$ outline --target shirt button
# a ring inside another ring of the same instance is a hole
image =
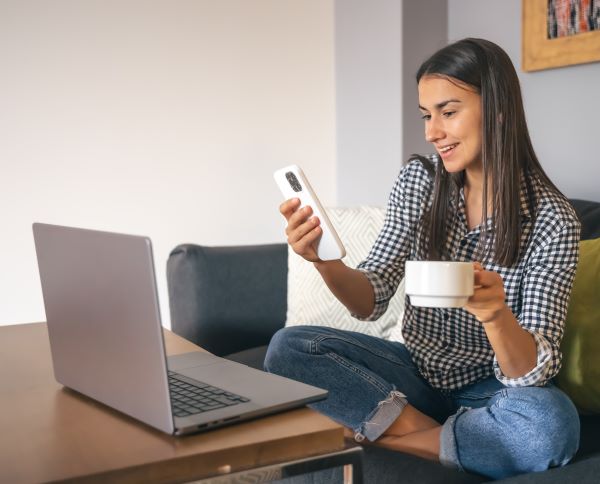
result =
[[[449,315],[447,312],[444,312],[443,317],[444,321],[448,321],[450,316]]]
[[[464,239],[463,238],[460,242],[461,247],[463,247],[467,245],[468,244],[468,240]]]

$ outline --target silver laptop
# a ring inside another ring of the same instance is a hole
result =
[[[326,398],[327,391],[261,371],[200,351],[166,358],[159,308],[151,243],[148,237],[127,235],[35,223],[33,229],[47,321],[55,378],[60,383],[169,434],[179,435],[201,431],[289,409]]]

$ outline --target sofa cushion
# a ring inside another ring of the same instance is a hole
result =
[[[286,326],[303,325],[319,325],[360,332],[393,340],[401,340],[400,326],[404,308],[404,298],[403,283],[390,303],[388,310],[378,321],[366,322],[353,318],[345,307],[333,296],[312,264],[296,254],[290,249],[288,253],[288,289]],[[383,225],[385,214],[384,208],[362,207],[349,208],[328,208],[327,212],[345,247],[347,254],[343,261],[350,267],[354,267],[366,257]]]
[[[600,473],[600,455],[593,455],[559,468],[552,468],[546,471],[523,474],[494,482],[500,482],[504,484],[563,484],[567,483],[588,484],[597,484]]]
[[[558,385],[569,395],[581,412],[586,413],[600,413],[600,238],[589,240],[580,241],[580,257],[575,278],[566,321],[564,338],[561,347],[563,354],[563,366],[557,378]]]
[[[596,454],[600,455],[600,440],[598,437],[600,434],[600,415],[580,415],[580,425],[581,429],[580,442],[580,447],[574,459],[574,461],[578,460],[587,456]]]

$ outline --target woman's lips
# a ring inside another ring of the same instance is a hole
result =
[[[456,144],[449,145],[443,148],[438,148],[438,152],[442,158],[447,158],[451,156],[455,150],[458,144],[459,143],[454,143]]]

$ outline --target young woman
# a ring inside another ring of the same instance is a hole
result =
[[[338,261],[319,261],[313,245],[322,232],[309,207],[298,211],[298,199],[287,200],[279,209],[288,222],[286,231],[290,247],[315,266],[334,295],[359,319],[374,320],[383,314],[403,275],[406,260],[439,260],[472,261],[475,266],[475,292],[463,309],[414,308],[407,297],[403,325],[404,345],[356,333],[320,327],[289,327],[278,332],[271,342],[265,364],[267,370],[330,390],[328,399],[312,406],[347,427],[355,439],[438,460],[443,464],[497,478],[564,465],[575,455],[579,440],[579,418],[569,398],[551,383],[561,363],[560,344],[577,261],[580,226],[574,210],[544,172],[536,156],[528,134],[517,75],[508,55],[498,46],[482,39],[465,39],[445,47],[424,62],[417,74],[419,105],[425,125],[425,136],[437,153],[427,158],[417,155],[401,171],[390,195],[384,227],[368,256],[355,270]]]

